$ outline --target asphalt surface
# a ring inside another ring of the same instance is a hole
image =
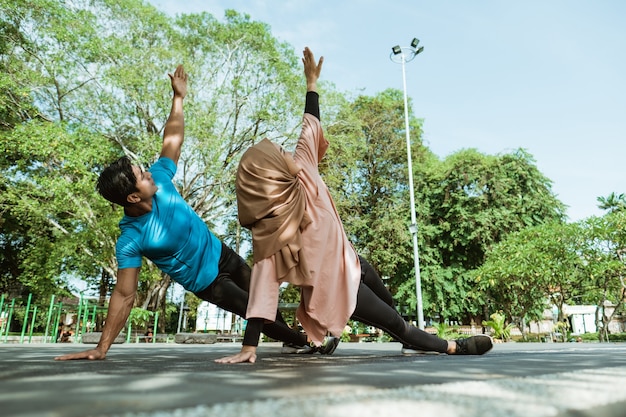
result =
[[[143,417],[249,416],[330,417],[338,416],[379,417],[412,415],[446,417],[501,416],[626,417],[626,344],[560,343],[531,344],[527,343],[496,344],[493,350],[484,356],[401,355],[399,343],[341,343],[333,356],[280,354],[281,345],[277,343],[260,344],[257,364],[216,365],[213,360],[239,351],[240,345],[233,343],[218,343],[211,345],[149,344],[129,344],[113,345],[105,361],[53,361],[58,354],[81,351],[94,345],[70,344],[0,344],[0,417],[71,417],[104,416]]]

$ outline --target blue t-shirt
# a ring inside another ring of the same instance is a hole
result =
[[[206,225],[181,196],[172,182],[176,169],[176,164],[169,158],[161,157],[149,170],[158,189],[153,198],[152,211],[138,217],[124,216],[119,224],[121,234],[116,245],[116,256],[119,269],[142,267],[142,255],[149,259],[174,280],[190,291],[198,292],[208,287],[217,276],[222,244],[213,234]]]

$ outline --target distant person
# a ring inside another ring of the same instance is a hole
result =
[[[121,233],[116,245],[116,256],[118,264],[117,281],[110,300],[107,317],[100,340],[96,347],[82,352],[58,356],[56,360],[88,359],[93,360],[104,359],[111,345],[126,323],[135,300],[142,258],[146,257],[177,282],[200,298],[242,317],[246,312],[251,269],[240,256],[216,238],[201,219],[181,196],[172,182],[175,175],[184,137],[183,100],[187,91],[187,76],[182,65],[176,68],[174,74],[169,74],[173,91],[171,112],[164,128],[162,149],[158,160],[147,172],[132,164],[128,157],[121,158],[106,168],[101,174],[97,182],[97,190],[106,200],[124,207],[124,216],[120,222]],[[284,353],[313,353],[307,344],[306,336],[292,330],[284,321],[279,311],[275,308],[272,323],[263,326],[262,332],[273,339],[285,342]]]
[[[334,350],[349,318],[383,330],[403,343],[405,349],[453,354],[482,355],[493,347],[490,336],[482,335],[454,341],[447,341],[408,324],[395,310],[392,297],[379,276],[366,260],[358,256],[347,237],[331,196],[317,169],[329,145],[321,128],[316,83],[321,71],[323,58],[316,63],[310,48],[304,48],[303,63],[307,89],[302,131],[293,153],[266,139],[249,148],[241,158],[236,179],[238,214],[241,225],[252,230],[254,259],[247,315],[248,325],[241,352],[216,360],[221,363],[255,362],[258,336],[263,324],[273,321],[281,283],[286,282],[299,286],[301,291],[301,300],[296,314],[312,344],[324,348],[332,336],[330,350]]]
[[[59,324],[57,330],[57,334],[56,341],[59,342],[61,341],[61,338],[64,330],[64,326],[63,324]]]
[[[60,343],[69,343],[72,332],[71,332],[69,327],[63,324],[59,324],[59,328],[57,332],[57,341]]]
[[[152,328],[148,328],[144,335],[144,339],[146,343],[152,343],[154,335],[153,330]]]
[[[69,327],[64,327],[61,333],[60,340],[61,343],[68,343],[71,341],[70,339],[73,333]]]

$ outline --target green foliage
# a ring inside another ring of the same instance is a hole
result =
[[[16,227],[2,230],[6,233],[3,244],[7,250],[1,260],[8,265],[3,274],[19,281],[33,292],[46,296],[55,293],[55,288],[63,284],[61,272],[77,274],[89,277],[98,277],[100,268],[109,267],[104,249],[113,247],[113,243],[109,235],[114,226],[109,215],[110,207],[95,196],[94,185],[95,177],[91,163],[97,163],[108,150],[107,143],[79,129],[70,132],[65,125],[34,121],[19,125],[6,135],[0,135],[0,147],[11,164],[0,178],[0,186],[6,190],[0,197],[3,219],[15,219]]]
[[[626,333],[618,333],[616,334],[609,334],[609,342],[626,342]]]
[[[148,324],[154,315],[154,313],[150,311],[140,308],[132,308],[128,319],[131,323],[131,324],[137,328],[145,328]]]
[[[280,302],[287,303],[300,303],[300,291],[299,287],[292,285],[282,286],[280,289],[280,293],[279,298]]]
[[[539,172],[532,156],[522,149],[496,156],[484,155],[472,149],[462,150],[440,161],[420,144],[420,121],[411,117],[412,154],[416,187],[420,268],[424,306],[426,316],[467,321],[474,316],[488,316],[491,299],[478,271],[485,261],[487,252],[511,234],[535,225],[562,221],[565,208],[551,190],[551,181]],[[405,140],[402,96],[399,91],[389,90],[372,97],[359,96],[353,101],[344,103],[338,114],[337,121],[326,130],[331,143],[323,170],[325,180],[332,191],[346,230],[360,253],[366,256],[384,279],[400,304],[415,312],[415,274],[413,266],[412,240],[407,228],[410,220]],[[534,300],[520,306],[512,299],[506,306],[508,316],[536,318],[542,314],[547,287],[531,288],[522,297]],[[522,281],[515,284],[524,289],[527,285]],[[509,293],[511,297],[518,297],[515,291]]]
[[[560,321],[555,324],[554,328],[554,332],[558,334],[557,338],[560,338],[562,342],[566,342],[566,341],[570,340],[571,334],[571,329],[568,321]]]
[[[474,149],[460,151],[447,157],[442,163],[419,167],[417,186],[421,221],[425,224],[421,231],[424,262],[424,290],[428,301],[425,305],[430,312],[445,318],[463,318],[464,314],[481,314],[487,302],[476,285],[473,271],[484,263],[487,251],[511,233],[535,225],[562,218],[564,208],[551,191],[551,182],[539,172],[531,156],[522,150],[495,156],[482,155]]]
[[[548,304],[548,298],[552,293],[567,294],[575,294],[581,277],[576,271],[582,262],[575,252],[577,241],[576,225],[553,223],[525,229],[519,232],[513,233],[504,241],[494,246],[489,252],[485,263],[475,271],[474,278],[477,286],[486,293],[488,299],[510,317],[525,317],[532,320],[539,319]],[[560,299],[555,300],[561,311],[564,300]]]
[[[521,337],[513,337],[512,340],[517,343],[541,343],[546,341],[546,339],[552,336],[549,334],[526,334]]]
[[[179,305],[172,302],[167,302],[165,305],[165,312],[159,316],[158,330],[156,329],[154,330],[158,333],[165,333],[172,334],[176,332],[178,328],[178,321]]]
[[[583,342],[598,342],[599,340],[599,334],[596,332],[592,333],[586,333],[582,334],[579,336]],[[626,337],[625,340],[623,341],[626,341]]]
[[[601,218],[593,217],[581,222],[571,224],[553,223],[525,229],[511,234],[503,241],[491,248],[483,265],[475,271],[473,277],[477,285],[486,295],[489,302],[503,310],[507,316],[537,320],[549,303],[556,305],[561,315],[564,304],[584,303],[602,306],[607,302],[617,307],[614,316],[623,310],[624,293],[620,278],[624,273],[625,266],[619,259],[618,249],[625,245],[626,213],[614,211]]]
[[[610,212],[622,211],[626,210],[626,194],[622,193],[619,195],[613,192],[606,197],[598,197],[597,199],[599,208]]]
[[[346,343],[351,341],[351,336],[350,338],[351,333],[347,331],[344,330],[342,333],[341,338],[340,336],[340,341]]]
[[[329,125],[327,131],[330,147],[320,169],[331,191],[346,231],[359,252],[369,261],[394,291],[409,275],[413,268],[412,243],[408,228],[410,221],[406,143],[404,133],[404,108],[402,92],[395,90],[387,90],[373,97],[361,96],[350,102],[345,102],[339,108],[336,122]],[[412,118],[410,124],[413,146],[412,155],[420,161],[433,156],[421,144],[421,129],[419,120]]]
[[[188,310],[187,313],[187,330],[192,331],[196,330],[197,314],[198,308],[200,304],[203,300],[197,297],[191,292],[185,292],[185,306]]]
[[[451,335],[455,334],[458,328],[458,326],[451,326],[445,322],[440,322],[442,323],[437,323],[433,324],[433,327],[436,331],[436,335],[441,338],[444,339],[449,340],[451,337]]]
[[[280,291],[279,298],[279,302],[283,303],[292,304],[300,304],[300,288],[293,285],[289,285],[287,286],[281,286]],[[282,313],[284,319],[291,327],[296,328],[297,324],[296,314],[295,310],[283,310]]]
[[[510,340],[511,336],[511,330],[515,327],[513,323],[506,324],[505,317],[501,312],[497,312],[490,315],[491,320],[483,320],[481,325],[490,327],[492,330],[492,335],[495,339],[499,339],[505,341]]]
[[[207,13],[182,15],[176,21],[181,52],[186,58],[191,79],[191,94],[186,103],[186,141],[180,163],[188,168],[181,180],[179,188],[183,196],[209,225],[222,224],[236,218],[234,188],[234,176],[241,153],[265,136],[280,142],[293,143],[293,138],[286,140],[299,125],[301,110],[304,89],[300,63],[291,47],[277,41],[270,33],[267,24],[252,21],[246,16],[228,10],[223,23]],[[223,235],[226,240],[240,239],[240,235]],[[231,227],[227,232],[237,231]]]
[[[103,278],[115,276],[117,266],[113,251],[121,212],[94,193],[94,181],[104,165],[125,154],[147,166],[158,156],[163,126],[171,106],[171,89],[167,74],[182,62],[190,74],[190,91],[186,100],[186,140],[176,181],[182,194],[210,227],[225,218],[234,218],[233,174],[241,151],[261,137],[292,132],[300,117],[292,110],[302,104],[303,82],[300,63],[290,47],[277,41],[269,32],[269,27],[230,10],[222,23],[209,14],[191,14],[172,19],[140,0],[81,0],[70,3],[51,0],[13,1],[0,0],[0,111],[0,169],[0,220],[2,239],[0,291],[51,293],[70,275],[86,280],[105,297],[108,286]],[[144,263],[137,302],[148,306],[155,294],[165,294],[169,281],[149,262]]]

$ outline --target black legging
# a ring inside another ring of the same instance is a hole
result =
[[[407,323],[395,309],[392,296],[385,286],[382,280],[370,264],[363,258],[359,256],[361,265],[362,276],[357,296],[357,304],[351,318],[358,321],[378,328],[386,332],[401,342],[407,347],[420,350],[444,353],[447,351],[448,342]]]
[[[222,251],[218,266],[219,273],[217,277],[209,287],[194,294],[200,298],[216,305],[225,310],[245,318],[247,308],[251,269],[240,256],[226,245],[222,243]],[[300,346],[305,345],[307,340],[305,335],[291,329],[284,320],[281,314],[277,309],[276,322],[263,324],[262,332],[270,338]]]

